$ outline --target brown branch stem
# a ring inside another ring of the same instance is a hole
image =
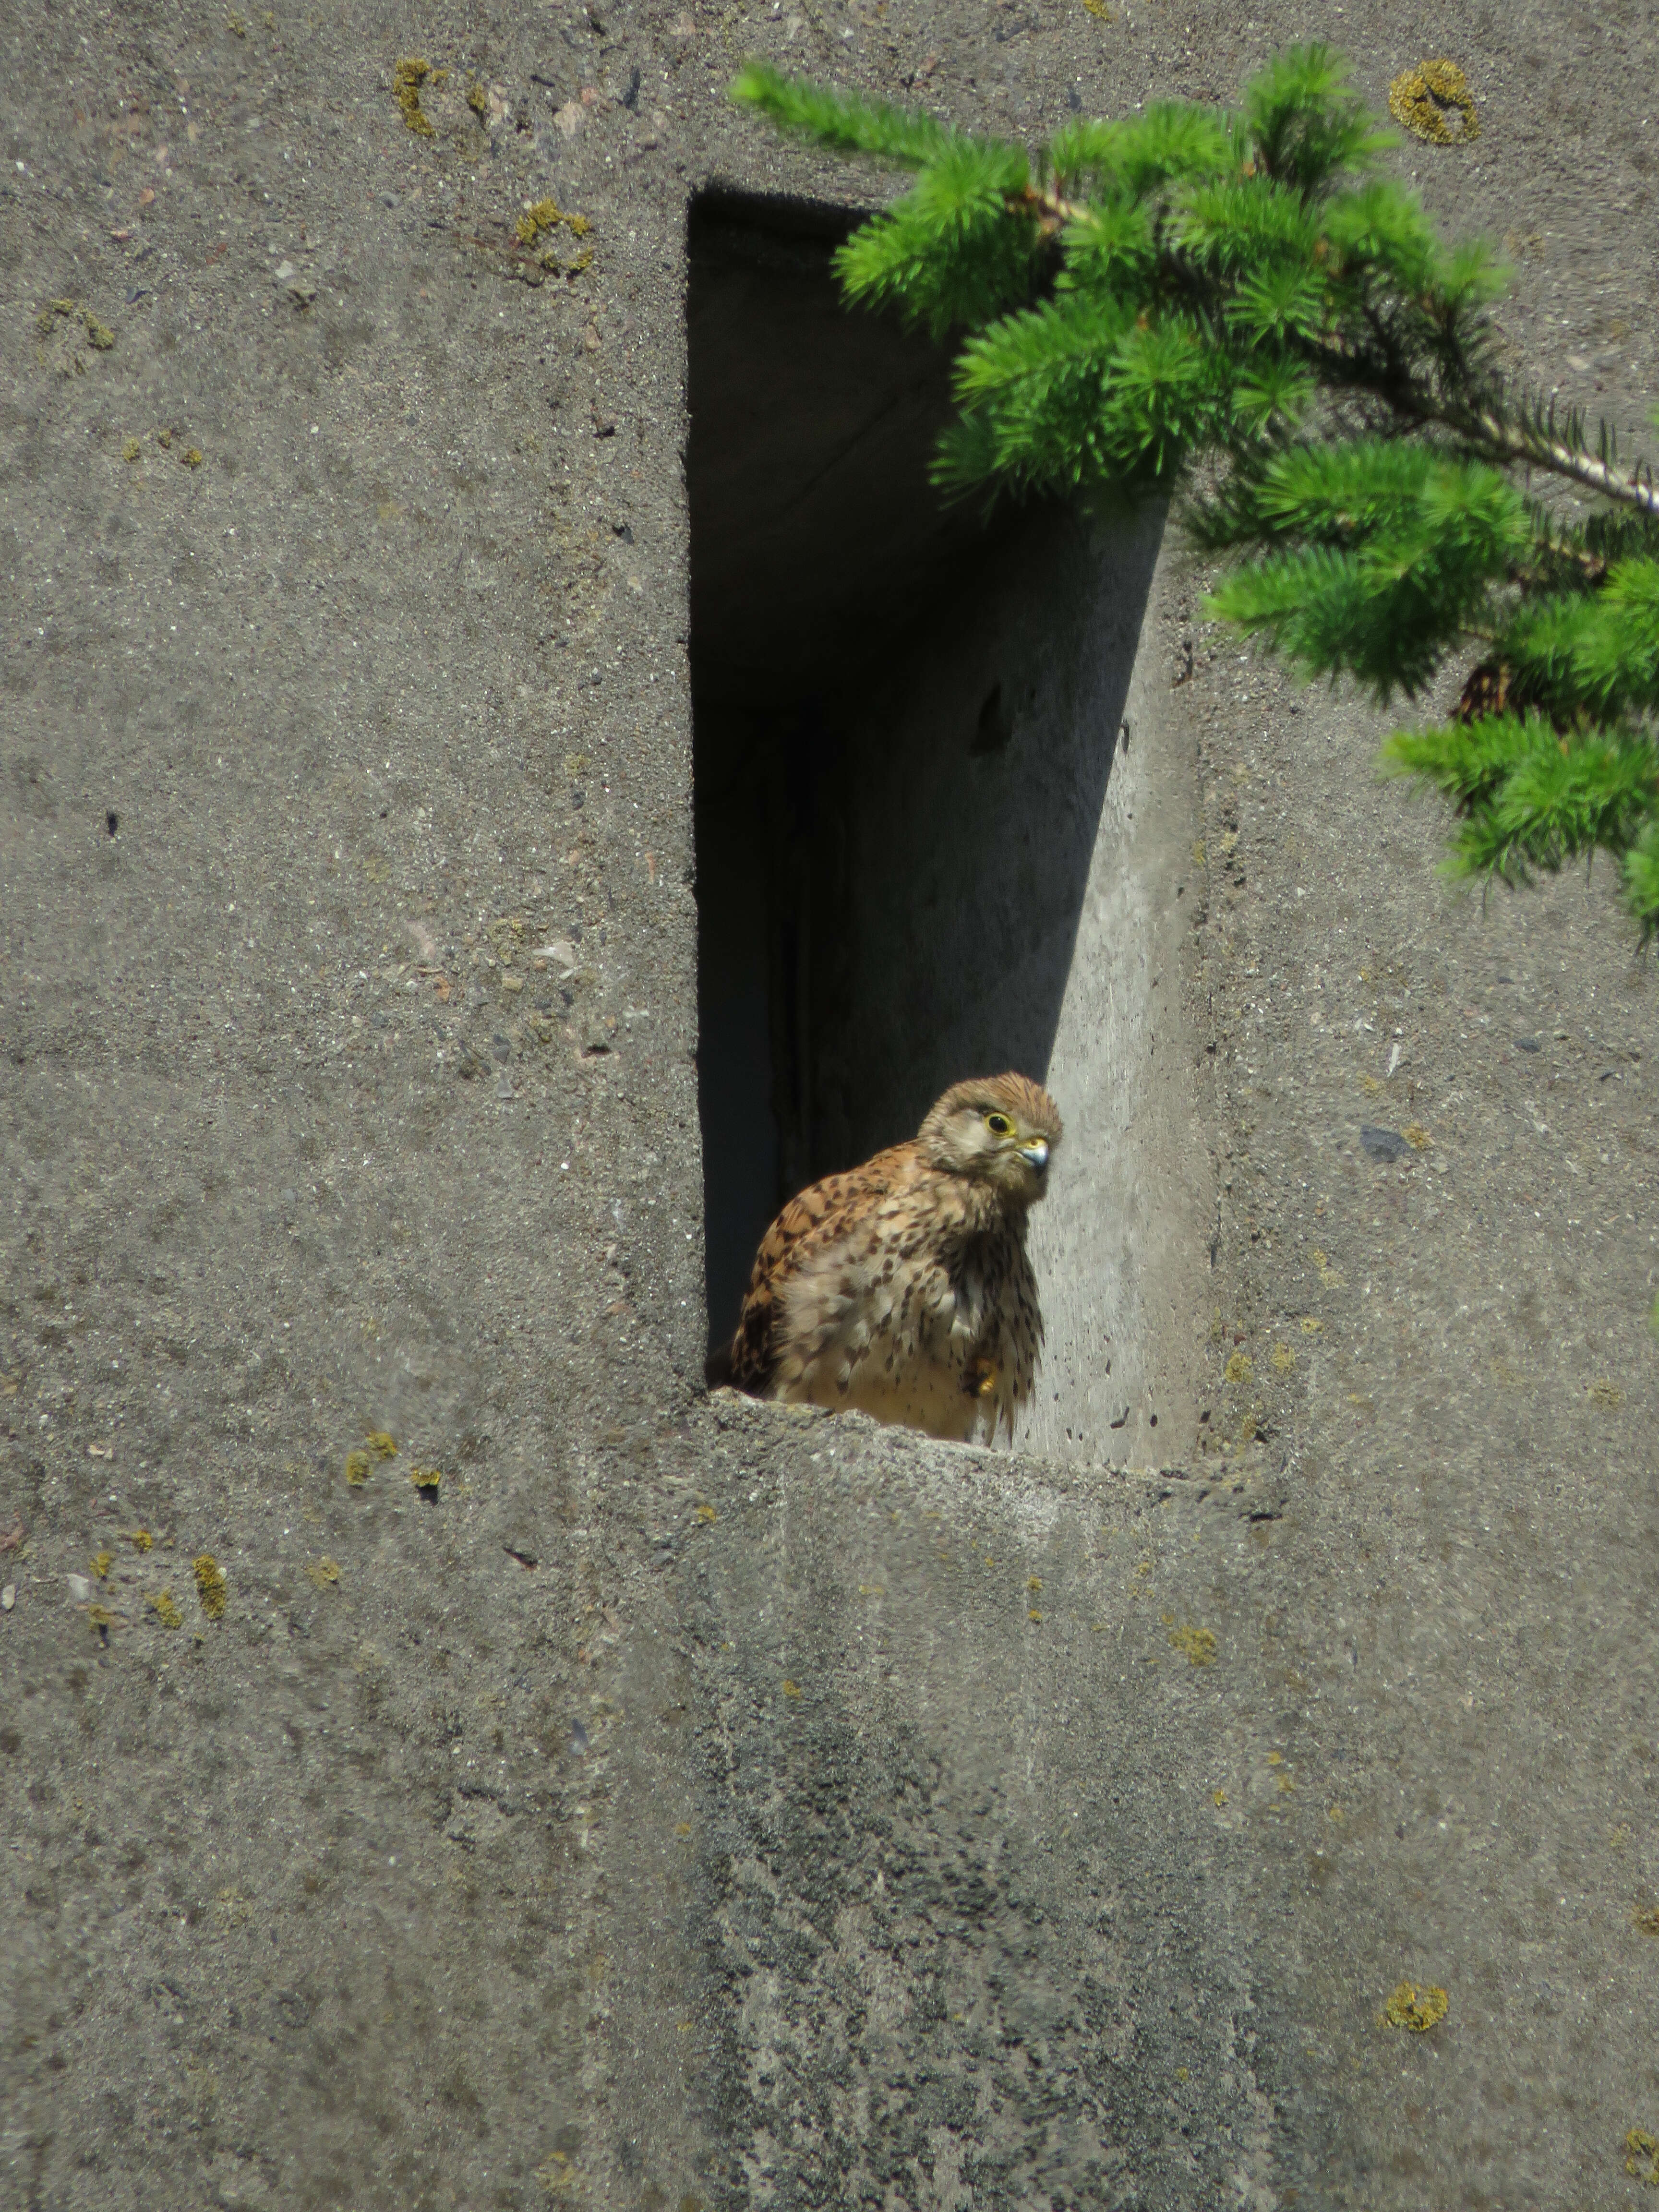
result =
[[[1370,390],[1398,411],[1443,425],[1486,448],[1496,459],[1540,467],[1659,520],[1659,488],[1637,471],[1626,474],[1548,435],[1506,424],[1488,410],[1448,404],[1407,380],[1378,379],[1367,374],[1358,351],[1337,337],[1309,347],[1315,357],[1324,355],[1328,368],[1340,364],[1345,372],[1332,380]],[[1091,210],[1050,190],[1029,185],[1010,204],[1036,218],[1045,237],[1070,224],[1088,222]]]
[[[1593,457],[1538,434],[1509,428],[1486,412],[1437,410],[1437,418],[1484,446],[1497,457],[1542,467],[1659,519],[1659,489],[1636,473],[1627,476]]]

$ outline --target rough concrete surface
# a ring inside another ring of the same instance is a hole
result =
[[[1190,810],[1178,1015],[1185,1083],[1154,1177],[1203,1133],[1201,1250],[1169,1238],[1172,1416],[1125,1468],[960,1449],[705,1398],[684,400],[686,206],[704,181],[854,200],[885,188],[775,146],[719,96],[750,49],[1019,131],[1171,91],[1219,97],[1291,37],[1330,33],[1378,104],[1396,70],[1443,52],[1465,66],[1484,126],[1474,147],[1395,154],[1443,217],[1508,241],[1516,359],[1633,427],[1657,390],[1652,22],[1635,5],[1481,7],[874,6],[17,6],[0,13],[0,203],[4,1267],[0,1277],[0,1786],[6,1859],[0,2198],[27,2207],[1024,2206],[1622,2207],[1644,2202],[1659,2116],[1655,1289],[1654,988],[1599,876],[1480,905],[1437,879],[1443,820],[1372,777],[1386,718],[1344,694],[1299,693],[1201,623],[1198,573],[1170,567],[1139,644],[1161,788]],[[1065,1098],[1074,1191],[1115,1188],[1108,1115]],[[433,136],[406,128],[393,72],[412,53],[451,75],[413,88]],[[1384,2019],[1402,1979],[1449,1998],[1425,2033]],[[516,221],[545,196],[574,216],[517,251]]]

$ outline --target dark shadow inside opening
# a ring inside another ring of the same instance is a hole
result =
[[[959,1076],[1016,1066],[1041,1079],[1048,1071],[1157,543],[1147,532],[1103,543],[1066,512],[947,505],[927,480],[935,439],[950,415],[949,356],[892,320],[843,307],[830,259],[857,218],[825,206],[710,191],[694,202],[690,222],[691,657],[699,949],[699,1080],[709,1320],[716,1340],[730,1332],[757,1242],[781,1203],[807,1182],[912,1133],[934,1096]]]

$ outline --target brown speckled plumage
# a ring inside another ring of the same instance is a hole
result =
[[[783,1209],[761,1243],[735,1336],[710,1362],[710,1373],[755,1395],[859,1411],[959,1441],[1008,1428],[1031,1395],[1043,1334],[1036,1286],[1024,1245],[1029,1206],[1042,1195],[1048,1153],[1061,1138],[1060,1115],[1045,1090],[1013,1073],[957,1084],[931,1110],[916,1138],[808,1188]]]

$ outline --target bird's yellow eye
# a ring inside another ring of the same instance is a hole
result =
[[[1013,1134],[1013,1123],[1007,1115],[994,1111],[986,1115],[987,1126],[992,1133],[1000,1139]]]

